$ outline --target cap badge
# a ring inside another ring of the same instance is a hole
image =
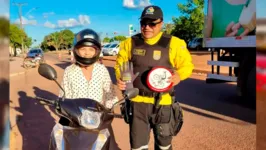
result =
[[[146,14],[153,14],[154,12],[154,8],[153,7],[150,7],[146,10]]]

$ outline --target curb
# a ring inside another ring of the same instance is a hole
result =
[[[30,71],[36,68],[30,68],[30,69],[16,73],[9,74],[9,77],[14,77],[14,76],[22,75],[22,74],[25,74],[25,72],[27,72]],[[48,61],[46,60],[46,62],[45,63],[48,63],[49,65],[50,61],[49,60]],[[48,62],[49,62],[49,63]]]
[[[213,72],[206,70],[194,69],[193,72],[195,74],[206,75]],[[220,71],[220,75],[224,75],[228,76],[228,73],[222,73],[224,72],[221,73]]]
[[[192,74],[200,76],[207,76],[207,73],[199,72],[194,72],[193,70]]]
[[[12,77],[26,73],[25,72],[24,70],[23,72],[13,73],[8,76]]]
[[[117,61],[115,59],[107,58],[103,58],[103,60],[112,61]]]

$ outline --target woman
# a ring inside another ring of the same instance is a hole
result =
[[[86,98],[95,100],[106,106],[107,108],[111,108],[114,103],[118,101],[115,90],[114,85],[113,85],[108,71],[106,67],[98,62],[101,50],[100,38],[96,32],[90,29],[84,29],[75,35],[74,42],[73,54],[76,62],[69,66],[65,69],[63,77],[62,86],[65,92],[65,98],[69,99]],[[57,124],[53,129],[52,136],[53,139],[63,139],[62,135],[57,134],[63,131],[62,126],[71,126],[70,122],[65,117],[61,117],[59,121],[61,125]],[[109,127],[108,130],[110,134],[110,140],[112,141],[109,146],[113,149],[119,149],[115,141],[113,132],[112,127]],[[63,92],[61,89],[59,97],[63,96]],[[52,142],[56,140],[51,140]],[[50,145],[55,145],[54,143]],[[60,145],[60,143],[56,145]]]
[[[93,99],[103,104],[108,108],[111,108],[114,103],[118,101],[115,90],[113,85],[108,71],[106,67],[98,62],[101,51],[101,47],[100,40],[98,34],[94,31],[90,29],[86,29],[81,31],[75,35],[73,53],[75,59],[75,63],[71,65],[66,68],[64,73],[62,85],[65,91],[65,97],[70,99],[79,98],[88,98]],[[63,95],[62,90],[59,95],[61,96]]]

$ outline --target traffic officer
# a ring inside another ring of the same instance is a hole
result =
[[[174,36],[168,35],[162,32],[161,32],[163,25],[163,13],[160,7],[156,6],[148,6],[143,11],[140,19],[141,33],[135,35],[120,43],[120,49],[116,61],[115,70],[118,88],[122,91],[126,89],[126,82],[121,81],[121,66],[126,62],[132,62],[134,73],[138,72],[139,74],[133,83],[134,88],[138,88],[140,92],[138,96],[131,99],[132,117],[129,123],[130,129],[130,144],[132,150],[139,150],[148,149],[150,130],[153,129],[155,141],[155,149],[167,150],[171,150],[172,148],[171,142],[174,135],[165,133],[163,137],[157,132],[156,125],[152,120],[154,105],[156,100],[155,96],[157,93],[149,89],[145,84],[145,72],[153,67],[162,66],[173,70],[173,76],[169,78],[169,82],[172,82],[174,86],[180,83],[180,81],[188,78],[192,73],[194,67],[191,56],[187,48],[185,41]],[[171,91],[164,93],[160,96],[159,107],[165,112],[161,112],[161,120],[167,120],[170,116],[170,106],[175,102],[171,99],[174,93],[172,89]],[[168,130],[169,129],[164,129],[164,131]],[[166,128],[170,128],[167,125]]]

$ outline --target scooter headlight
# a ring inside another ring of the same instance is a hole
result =
[[[81,114],[82,114],[80,120],[81,126],[82,126],[88,129],[97,129],[101,123],[101,117],[103,113],[101,112],[92,111],[87,109],[80,108]]]

